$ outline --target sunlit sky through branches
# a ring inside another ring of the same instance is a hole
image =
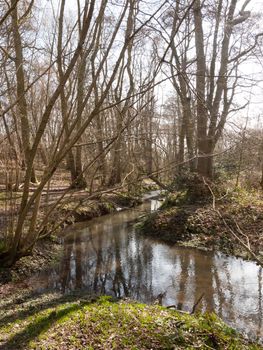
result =
[[[250,58],[248,62],[245,62],[240,65],[239,72],[242,78],[242,86],[237,93],[236,100],[240,106],[247,104],[247,107],[230,116],[228,123],[228,127],[231,128],[233,124],[243,125],[247,124],[253,126],[258,124],[263,125],[263,51],[261,55],[257,49],[258,53],[256,57]],[[167,98],[171,98],[174,94],[173,86],[167,81],[166,81],[157,86],[155,94],[156,98],[156,104],[161,111],[166,102]],[[53,18],[58,16],[59,6],[59,0],[47,0],[45,3],[41,1],[41,6],[44,11],[49,14],[50,22],[52,19],[52,15],[53,13]],[[251,11],[251,18],[259,16],[263,11],[263,0],[251,0],[247,5],[246,10]],[[153,13],[155,9],[159,7],[161,3],[160,1],[146,0],[141,2],[144,14],[146,17]],[[67,0],[67,20],[74,19],[77,9],[77,0]],[[112,3],[115,11],[118,6],[121,7],[126,2],[122,0],[112,0],[108,3]],[[158,74],[159,81],[164,80],[166,76],[164,67]],[[261,33],[263,26],[263,16],[259,21],[262,25],[258,26],[257,30]],[[242,6],[246,0],[238,0],[238,9],[241,9]],[[173,5],[174,1],[168,2],[168,6]],[[158,16],[163,15],[160,12]]]

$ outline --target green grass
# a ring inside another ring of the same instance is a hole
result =
[[[194,316],[167,309],[157,305],[146,305],[130,301],[113,301],[108,296],[95,299],[82,295],[73,295],[66,297],[56,294],[47,294],[42,296],[26,295],[12,300],[8,299],[1,301],[0,322],[0,349],[90,349],[128,349],[132,350],[157,349],[263,349],[259,345],[249,344],[232,329],[227,326],[213,314],[199,314]]]

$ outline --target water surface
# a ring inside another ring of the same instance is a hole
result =
[[[179,309],[191,311],[195,303],[203,293],[203,298],[199,305],[199,309],[203,310],[214,311],[224,320],[233,327],[251,336],[263,338],[263,316],[262,312],[263,274],[262,268],[251,262],[217,253],[199,251],[199,250],[167,245],[139,235],[135,232],[134,221],[146,212],[157,209],[161,202],[150,200],[137,208],[112,214],[70,227],[65,239],[63,256],[58,266],[30,280],[37,290],[60,290],[66,293],[78,289],[83,289],[100,294],[108,294],[118,297],[129,297],[147,303],[152,303],[157,299],[161,300],[163,305],[174,305]]]

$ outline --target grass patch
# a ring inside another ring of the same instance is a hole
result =
[[[84,295],[72,295],[67,297],[56,294],[48,294],[40,296],[34,296],[26,295],[15,300],[16,306],[9,299],[1,301],[0,322],[0,347],[4,349],[95,349],[194,349],[263,349],[260,345],[250,343],[246,341],[232,329],[227,326],[214,314],[204,314],[192,315],[184,314],[156,305],[146,305],[130,301],[115,301],[108,297],[102,297],[96,300]]]

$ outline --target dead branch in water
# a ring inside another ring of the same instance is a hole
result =
[[[172,308],[176,310],[176,311],[180,313],[187,314],[191,315],[195,313],[197,306],[199,305],[203,298],[205,294],[204,292],[197,300],[194,304],[191,312],[183,311],[184,310],[179,310],[175,304],[167,306],[166,308],[168,309],[172,309]]]
[[[205,294],[204,292],[197,300],[193,306],[192,310],[190,314],[194,314],[196,310],[196,309],[202,300]]]

